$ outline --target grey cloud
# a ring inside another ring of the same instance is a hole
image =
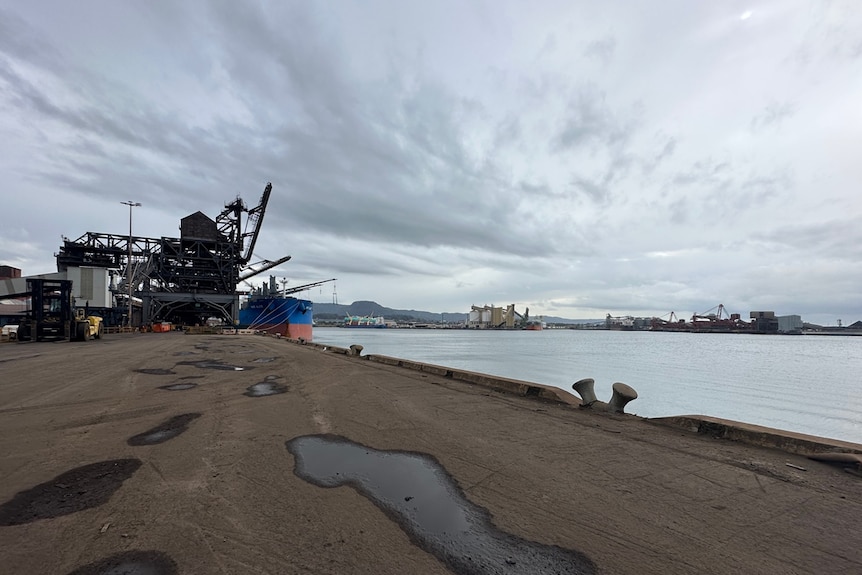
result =
[[[635,160],[633,155],[622,153],[618,153],[608,161],[602,173],[592,178],[577,174],[574,175],[570,183],[575,189],[580,191],[595,204],[607,206],[615,198],[621,198],[620,194],[614,192],[621,181],[629,175],[630,169]]]
[[[672,223],[683,225],[697,221],[706,227],[725,226],[739,219],[750,210],[760,210],[763,218],[774,217],[770,209],[779,210],[780,206],[776,201],[794,187],[794,180],[786,169],[775,168],[769,171],[750,166],[740,167],[725,161],[717,161],[709,158],[693,162],[687,169],[676,172],[660,185],[663,192],[660,205],[664,205]]]
[[[776,126],[780,126],[784,121],[794,116],[796,112],[796,106],[791,102],[778,102],[774,101],[767,104],[763,111],[753,118],[750,123],[751,130],[756,131],[760,129]]]
[[[258,251],[266,258],[294,254],[287,273],[348,277],[401,299],[441,278],[460,288],[456,298],[483,297],[548,302],[611,311],[645,305],[705,309],[726,298],[726,305],[771,294],[788,306],[814,310],[818,300],[834,307],[858,285],[861,238],[851,222],[859,215],[853,189],[857,171],[838,141],[822,138],[822,155],[808,153],[818,133],[798,111],[815,110],[823,125],[855,127],[843,108],[829,106],[816,89],[802,93],[805,100],[757,100],[776,86],[797,85],[790,65],[776,71],[768,86],[755,81],[726,99],[710,80],[739,77],[740,69],[719,58],[709,70],[698,70],[673,42],[645,42],[644,36],[671,33],[683,21],[695,42],[707,39],[717,55],[744,48],[753,70],[778,61],[787,50],[786,34],[773,31],[742,47],[743,36],[714,36],[713,11],[690,10],[681,21],[664,14],[665,29],[617,12],[623,36],[589,36],[608,25],[599,18],[577,22],[577,6],[554,23],[540,10],[495,11],[494,34],[464,18],[465,35],[450,37],[429,18],[404,35],[398,18],[414,20],[416,9],[397,3],[370,6],[377,11],[365,21],[354,23],[324,3],[226,3],[118,5],[114,17],[142,33],[119,45],[103,13],[84,4],[70,12],[81,22],[59,22],[48,10],[21,4],[0,9],[0,98],[5,112],[0,181],[19,195],[48,196],[60,190],[79,213],[48,221],[15,197],[9,209],[23,214],[16,254],[55,252],[59,233],[76,237],[93,225],[123,229],[124,219],[89,218],[82,212],[128,197],[173,221],[199,209],[212,216],[239,193],[252,204],[267,180],[275,185]],[[803,40],[822,86],[840,85],[854,71],[848,57],[859,53],[859,36],[846,24],[837,44],[821,41],[828,26],[820,21]],[[848,220],[820,221],[831,213],[810,195],[833,198]],[[422,11],[450,23],[452,13],[431,3]],[[524,30],[539,31],[514,43],[509,35],[524,17]],[[86,60],[86,49],[116,58],[107,64]],[[801,146],[775,146],[775,137],[789,133]],[[745,118],[742,145],[737,126],[722,124],[728,118]],[[786,284],[804,286],[805,301],[786,291]],[[816,270],[817,278],[793,275],[797,268]],[[533,57],[547,37],[546,49],[548,58]],[[708,94],[686,87],[711,86]],[[473,274],[489,268],[488,279]]]
[[[645,154],[646,156],[642,163],[642,170],[644,174],[648,175],[653,173],[662,163],[673,155],[676,149],[677,143],[677,139],[673,137],[666,137],[659,150],[652,155]]]
[[[598,183],[583,177],[575,177],[572,181],[572,185],[577,189],[583,192],[588,198],[597,203],[606,203],[610,195],[610,191],[605,184],[605,182]]]
[[[158,114],[143,102],[133,107],[142,112],[117,108],[110,99],[92,101],[77,109],[63,108],[19,77],[11,77],[23,102],[77,132],[89,148],[109,155],[90,156],[84,165],[76,158],[81,149],[57,149],[57,163],[40,176],[55,185],[69,185],[96,195],[134,184],[133,178],[148,182],[151,196],[181,194],[187,198],[202,198],[210,193],[189,175],[205,176],[213,188],[247,179],[239,175],[254,165],[261,181],[271,179],[294,192],[291,202],[304,226],[336,229],[339,233],[384,242],[413,243],[420,245],[464,245],[524,254],[539,249],[533,234],[510,224],[517,196],[508,184],[498,179],[493,166],[471,166],[462,145],[457,116],[476,113],[474,102],[460,100],[431,85],[420,83],[410,92],[395,93],[361,109],[352,104],[355,95],[323,46],[295,50],[302,41],[289,33],[276,34],[262,14],[224,4],[214,11],[214,23],[226,38],[224,55],[236,83],[264,82],[259,91],[244,90],[251,110],[268,109],[251,127],[225,123],[213,131],[182,124],[181,119]],[[305,115],[298,121],[288,114],[272,117],[277,102],[265,106],[250,99],[252,94],[270,99],[274,86],[291,86]],[[132,152],[116,148],[117,144],[159,152],[165,163],[186,174],[157,172]],[[257,57],[270,74],[249,74]],[[385,90],[391,86],[358,86],[354,89]],[[78,176],[83,170],[96,178]],[[274,60],[264,56],[274,51]]]
[[[567,114],[562,123],[562,127],[552,141],[552,150],[559,153],[571,149],[589,145],[615,146],[624,144],[636,127],[636,118],[621,119],[608,106],[604,95],[599,89],[589,86],[582,86],[571,95],[567,109]]]
[[[584,50],[583,54],[588,57],[597,59],[606,65],[611,61],[616,49],[616,39],[612,36],[608,36],[594,41],[588,44]]]
[[[519,140],[523,137],[523,130],[520,120],[516,117],[511,116],[498,123],[495,127],[495,141],[496,147],[500,148],[511,145]]]
[[[806,253],[812,253],[828,258],[856,261],[862,260],[862,228],[854,218],[838,219],[821,222],[813,222],[805,221],[804,216],[800,216],[793,220],[782,220],[772,224],[773,229],[768,232],[758,233],[753,236],[757,239],[779,245],[795,252]]]
[[[11,59],[20,59],[26,61],[38,62],[43,66],[56,71],[60,69],[61,54],[47,42],[41,41],[38,33],[27,22],[14,12],[0,5],[0,53]]]

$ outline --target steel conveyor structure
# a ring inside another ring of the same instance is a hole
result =
[[[74,241],[66,239],[57,256],[58,271],[62,272],[71,267],[99,267],[122,270],[120,283],[112,290],[120,297],[129,293],[127,278],[131,277],[134,297],[141,299],[143,324],[164,321],[185,325],[204,324],[209,317],[216,317],[232,324],[237,320],[239,303],[236,288],[241,276],[260,273],[288,260],[289,256],[263,263],[249,264],[272,189],[272,184],[268,183],[257,206],[248,209],[240,197],[228,204],[214,220],[199,211],[180,220],[180,238],[150,238],[125,235],[88,232]],[[242,226],[245,213],[245,232]]]

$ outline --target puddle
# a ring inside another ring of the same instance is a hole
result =
[[[141,465],[141,461],[137,459],[119,459],[99,462],[72,469],[47,482],[18,493],[10,500],[0,505],[0,526],[19,525],[42,519],[58,517],[102,505],[108,501],[113,494]]]
[[[296,459],[294,472],[298,477],[315,485],[328,488],[348,485],[367,498],[400,525],[414,543],[437,558],[457,574],[491,574],[513,572],[544,574],[561,573],[596,574],[596,567],[588,557],[579,551],[529,541],[500,530],[492,524],[488,511],[468,501],[461,489],[434,457],[420,453],[376,450],[334,435],[311,435],[294,438],[286,443],[287,449]]]
[[[274,357],[264,357],[262,358],[258,358],[254,360],[253,359],[253,363],[269,363],[276,360],[276,358]]]
[[[144,374],[155,375],[173,375],[177,373],[169,369],[155,368],[147,368],[145,369],[137,369],[133,371]]]
[[[268,375],[263,381],[248,387],[246,392],[242,394],[251,397],[260,397],[284,393],[288,391],[288,386],[279,384],[275,381],[280,377],[273,375]]]
[[[201,369],[212,369],[230,371],[243,371],[251,368],[246,368],[229,365],[217,360],[202,360],[200,361],[185,361],[179,362],[175,365],[191,365]]]
[[[140,551],[136,550],[119,553],[81,567],[67,574],[70,575],[175,575],[179,573],[177,564],[167,554],[157,551]]]
[[[186,390],[194,388],[199,385],[195,383],[177,383],[169,385],[161,386],[158,388],[171,391],[175,391]]]
[[[137,446],[158,444],[169,440],[181,434],[187,430],[187,425],[196,418],[200,417],[201,413],[188,413],[175,416],[164,422],[158,426],[128,439],[127,444],[131,446]]]
[[[200,375],[195,375],[193,376],[184,376],[177,379],[182,380],[197,379],[201,379],[205,377],[206,376]]]

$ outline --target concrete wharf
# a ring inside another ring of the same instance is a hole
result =
[[[862,479],[852,468],[808,459],[805,451],[862,453],[862,446],[691,417],[660,421],[579,409],[573,400],[541,386],[379,357],[368,358],[339,349],[260,336],[171,334],[116,334],[95,342],[0,344],[0,573],[106,573],[112,566],[149,573],[219,574],[246,573],[376,574],[497,573],[777,573],[862,573]]]

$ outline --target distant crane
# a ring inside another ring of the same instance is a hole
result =
[[[674,311],[668,312],[670,313],[659,317],[653,317],[651,320],[651,329],[658,331],[677,331],[686,329],[688,327],[685,321],[678,318]],[[668,318],[665,320],[665,315]]]
[[[745,331],[751,328],[751,325],[741,320],[741,315],[737,313],[729,314],[723,304],[722,303],[702,314],[693,314],[691,321],[691,326],[696,331]],[[714,314],[712,310],[716,310]]]
[[[332,282],[336,281],[337,277],[329,279],[311,283],[293,287],[289,289],[286,287],[287,283],[285,280],[284,284],[284,288],[281,294],[285,296],[292,294],[300,292],[310,288],[325,284],[325,283]]]

